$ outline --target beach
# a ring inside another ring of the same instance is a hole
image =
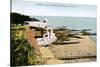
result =
[[[71,63],[76,62],[85,62],[96,61],[96,46],[95,42],[92,41],[89,36],[82,36],[81,35],[82,39],[78,39],[72,38],[74,42],[75,41],[79,42],[80,43],[76,43],[74,44],[75,43],[71,44],[62,44],[64,45],[60,44],[56,44],[58,45],[54,44],[49,47],[49,48],[55,56],[57,59],[61,60],[65,63],[69,63],[73,62]]]

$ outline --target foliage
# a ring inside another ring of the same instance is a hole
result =
[[[11,16],[10,20],[11,19],[12,24],[17,24],[15,25],[20,24],[24,24],[24,21],[30,21],[32,19],[28,16],[23,15],[16,13],[11,13],[10,17]]]
[[[22,36],[18,36],[17,37],[16,32],[18,32],[18,29],[17,31],[13,31],[12,33],[11,40],[11,66],[20,66],[29,65],[40,64],[40,61],[39,63],[36,57],[36,54],[35,49],[31,46],[30,45],[24,37],[22,34]]]
[[[18,14],[20,13],[10,13],[10,19],[12,24],[16,24],[16,25],[20,24],[23,25],[24,23],[24,21],[39,21],[39,20],[35,18],[30,18],[29,16]]]

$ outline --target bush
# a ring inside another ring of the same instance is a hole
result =
[[[35,49],[31,46],[30,45],[24,37],[23,35],[19,37],[15,35],[16,33],[16,31],[13,31],[11,38],[11,66],[19,66],[30,65],[39,64],[41,63],[37,60],[36,56]],[[18,31],[17,30],[17,32],[18,32]]]

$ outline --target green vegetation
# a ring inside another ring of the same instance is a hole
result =
[[[38,19],[34,18],[30,18],[30,16],[24,15],[17,13],[10,13],[11,27],[12,25],[11,30],[11,66],[17,66],[32,65],[41,64],[40,59],[39,58],[41,57],[37,56],[36,51],[27,41],[24,35],[25,34],[24,31],[25,26],[23,26],[25,21],[40,21]]]
[[[11,25],[12,23],[14,27],[15,24],[15,26],[19,24],[24,25],[24,21],[40,21],[38,19],[34,18],[30,18],[30,16],[24,15],[17,13],[10,13],[10,15]]]
[[[12,24],[14,24],[18,25],[19,24],[23,25],[24,23],[24,21],[31,21],[31,18],[29,16],[18,14],[20,13],[11,13],[11,19],[10,17]]]
[[[12,30],[11,43],[11,66],[19,66],[30,65],[41,64],[40,60],[39,62],[38,60],[35,49],[31,46],[30,45],[25,38],[23,33],[25,32],[21,30],[14,30],[13,32]]]

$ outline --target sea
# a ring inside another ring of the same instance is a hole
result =
[[[97,22],[97,21],[96,17],[73,17],[59,16],[31,16],[35,18],[36,18],[42,22],[45,18],[46,19],[48,20],[48,24],[49,26],[54,28],[57,27],[65,26],[69,29],[79,30],[90,29],[92,30],[88,32],[95,33],[96,33],[97,29],[96,31],[97,25],[96,26]],[[96,36],[92,36],[91,38],[96,41]]]

